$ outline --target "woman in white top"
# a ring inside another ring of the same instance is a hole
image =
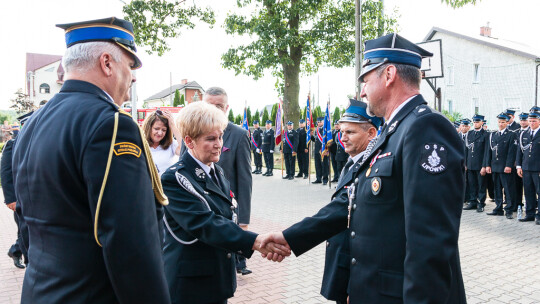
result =
[[[181,136],[174,122],[174,119],[169,111],[161,111],[159,109],[147,116],[143,124],[143,129],[150,147],[152,157],[160,175],[170,166],[178,161],[181,147]]]

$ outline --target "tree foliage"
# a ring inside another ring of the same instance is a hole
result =
[[[174,98],[173,102],[173,106],[176,107],[178,107],[180,104],[181,99],[180,98],[180,94],[178,89],[177,91],[176,89]]]
[[[244,74],[259,79],[268,70],[277,78],[276,85],[279,92],[283,94],[285,117],[292,120],[298,120],[300,116],[298,100],[300,74],[310,75],[317,72],[321,65],[342,67],[354,65],[355,35],[354,15],[355,11],[354,0],[310,0],[306,1],[292,0],[273,1],[265,0],[237,0],[238,7],[247,11],[255,6],[256,10],[242,14],[230,13],[225,20],[225,30],[230,35],[250,35],[251,43],[231,48],[222,56],[223,67],[234,70],[236,74]],[[378,25],[383,24],[385,32],[396,28],[396,20],[382,15],[381,3],[373,0],[365,0],[362,7],[363,39],[371,39],[378,36]],[[377,22],[382,18],[384,22]]]
[[[234,123],[238,125],[241,125],[242,124],[242,120],[243,118],[241,114],[238,114],[235,118]]]
[[[229,110],[228,119],[229,121],[234,123],[235,119],[235,117],[233,113],[233,110],[231,109]]]
[[[251,119],[252,122],[257,120],[258,122],[260,119],[260,115],[258,110],[257,109],[255,113],[252,117],[252,121]]]
[[[452,122],[458,121],[462,119],[463,118],[461,113],[455,111],[451,113],[450,112],[446,110],[442,110],[441,114],[442,114],[445,116]]]
[[[464,6],[468,4],[476,5],[476,3],[482,1],[480,0],[441,0],[442,3],[445,3],[453,8],[459,8]]]
[[[341,118],[341,112],[339,107],[336,107],[334,111],[332,119],[332,123]]]
[[[22,89],[18,89],[15,93],[15,98],[9,101],[13,104],[9,107],[15,110],[17,114],[27,113],[32,111],[36,109],[36,108],[34,104],[29,98],[29,96],[23,93]]]
[[[266,121],[269,120],[269,114],[267,109],[265,106],[263,113],[261,121],[261,125],[267,124],[266,123]]]
[[[276,124],[276,118],[278,106],[278,103],[275,103],[272,107],[271,113],[270,115],[270,119],[272,122],[274,127]]]
[[[211,8],[204,8],[198,7],[194,1],[190,4],[191,1],[181,0],[172,1],[164,0],[134,0],[125,5],[123,8],[124,17],[133,23],[135,37],[135,41],[138,46],[147,46],[151,48],[147,51],[149,54],[156,53],[160,56],[170,49],[167,42],[167,38],[174,38],[179,36],[182,29],[192,29],[196,26],[192,19],[197,19],[210,25],[215,24],[215,15]]]
[[[185,97],[183,93],[180,98],[180,106],[185,106]]]
[[[253,121],[251,117],[252,117],[251,114],[251,110],[249,106],[248,107],[246,111],[248,113],[246,113],[248,121],[248,125],[249,124]]]

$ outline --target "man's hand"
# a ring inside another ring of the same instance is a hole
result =
[[[269,233],[271,234],[258,235],[253,245],[252,249],[260,252],[262,256],[267,258],[269,260],[280,262],[286,257],[291,255],[291,251],[288,245],[285,240],[285,244],[278,242],[274,240],[273,233]]]
[[[304,149],[304,152],[307,153],[308,153],[308,149]]]
[[[274,153],[274,150],[270,150],[270,153]]]
[[[13,202],[6,205],[9,209],[10,209],[15,212],[16,210],[16,202]]]
[[[517,168],[517,173],[519,176],[519,177],[523,178],[523,172],[522,168]]]
[[[260,149],[258,147],[256,150],[256,153],[260,153]]]
[[[298,154],[296,152],[292,152],[292,156],[296,156]]]
[[[486,174],[486,168],[484,167],[482,167],[480,171],[481,176],[485,176]]]
[[[504,173],[507,173],[508,174],[512,172],[512,171],[511,167],[505,167],[504,169]]]
[[[283,232],[274,232],[272,233],[268,233],[264,235],[259,235],[262,236],[260,247],[269,251],[267,253],[261,252],[262,257],[266,257],[269,260],[278,261],[282,260],[286,256],[290,256],[291,252],[290,246],[289,246],[282,233]]]
[[[486,167],[486,171],[488,174],[492,174],[492,172],[491,167]]]

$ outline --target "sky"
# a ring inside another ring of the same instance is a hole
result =
[[[161,56],[147,54],[144,48],[138,48],[138,55],[144,66],[136,72],[138,101],[140,106],[144,99],[170,86],[171,78],[174,85],[185,79],[197,81],[202,87],[221,86],[227,91],[231,107],[236,115],[241,112],[245,104],[251,107],[253,113],[267,105],[277,102],[279,98],[274,86],[276,79],[272,77],[270,71],[256,82],[247,76],[235,76],[234,72],[221,67],[221,56],[228,48],[236,46],[245,39],[226,35],[221,24],[228,12],[237,11],[236,0],[192,0],[203,6],[210,5],[216,12],[216,23],[212,29],[202,23],[193,30],[184,30],[180,37],[170,40],[171,51]],[[0,109],[8,109],[14,92],[24,87],[25,75],[25,56],[26,52],[63,55],[65,49],[64,32],[54,24],[96,19],[113,16],[122,17],[122,0],[20,0],[15,1],[3,1],[0,5],[0,55],[4,62],[0,80]],[[537,34],[540,24],[537,14],[540,9],[540,0],[482,0],[475,6],[453,9],[437,0],[384,0],[386,13],[397,11],[400,35],[414,42],[422,41],[433,26],[472,36],[478,36],[480,27],[489,23],[492,28],[492,36],[525,44],[540,49],[540,41]],[[299,102],[302,107],[310,90],[322,104],[330,99],[332,109],[336,106],[344,107],[348,100],[347,95],[354,95],[355,78],[354,67],[339,69],[324,66],[317,74],[302,77]]]

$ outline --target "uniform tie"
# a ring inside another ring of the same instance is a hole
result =
[[[210,176],[212,180],[215,184],[216,186],[217,184],[218,188],[222,188],[221,187],[219,183],[215,174],[215,172],[214,168],[210,168]]]

